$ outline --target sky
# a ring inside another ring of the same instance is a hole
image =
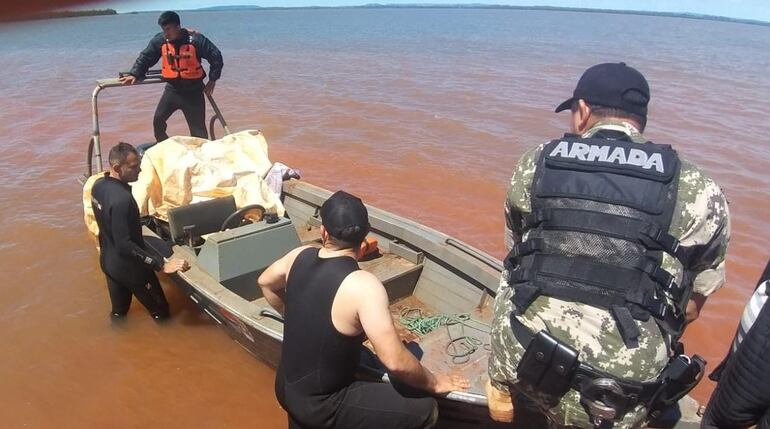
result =
[[[765,21],[770,21],[770,1],[766,0],[527,0],[472,0],[468,1],[456,0],[283,0],[166,0],[162,2],[155,0],[108,0],[86,6],[84,8],[104,7],[116,9],[120,13],[135,11],[167,9],[172,10],[182,10],[221,5],[257,5],[265,7],[330,6],[348,6],[372,3],[394,4],[401,3],[420,3],[443,4],[477,3],[528,6],[536,5],[543,6],[577,7],[611,9],[656,11],[667,12],[686,12]]]

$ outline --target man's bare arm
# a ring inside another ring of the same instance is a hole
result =
[[[410,353],[402,343],[396,331],[388,306],[388,298],[384,287],[374,275],[364,271],[360,271],[353,274],[350,280],[355,282],[355,290],[358,295],[357,300],[358,306],[357,313],[363,329],[373,346],[378,357],[388,370],[389,374],[401,381],[420,389],[431,392],[440,393],[463,390],[469,387],[468,381],[459,377],[452,377],[440,374],[435,375],[426,368],[422,366],[415,356]]]
[[[303,246],[291,251],[268,267],[260,276],[256,282],[261,289],[263,295],[271,306],[282,315],[284,314],[284,296],[289,272],[297,256],[302,251],[309,246]]]

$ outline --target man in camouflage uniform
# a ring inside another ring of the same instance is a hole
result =
[[[579,352],[579,361],[622,379],[642,382],[655,380],[669,361],[669,353],[663,333],[652,317],[645,322],[634,320],[640,333],[637,347],[627,347],[609,311],[585,304],[540,295],[520,314],[515,316],[519,322],[534,333],[544,330],[560,341],[570,345]],[[676,202],[669,233],[680,241],[681,246],[706,245],[709,251],[700,252],[700,259],[690,266],[693,294],[687,305],[686,322],[696,319],[706,297],[722,286],[725,280],[725,255],[730,232],[728,206],[719,186],[692,163],[682,158]],[[592,137],[609,138],[625,135],[627,140],[637,143],[647,142],[641,133],[646,123],[646,109],[650,93],[645,79],[635,70],[621,63],[597,65],[587,70],[575,90],[574,96],[557,108],[557,112],[571,108],[571,132],[586,138]],[[594,427],[590,417],[580,402],[580,394],[572,387],[555,406],[551,406],[534,391],[521,383],[517,376],[517,367],[528,344],[520,344],[512,330],[510,318],[516,307],[511,300],[516,293],[517,285],[508,281],[508,272],[504,271],[495,301],[492,333],[492,352],[489,362],[491,414],[495,418],[492,400],[522,393],[534,402],[554,426]],[[506,228],[505,242],[509,250],[516,243],[527,239],[528,231],[522,227],[524,216],[530,213],[535,172],[544,144],[529,151],[520,158],[512,177],[505,206]],[[636,102],[642,115],[622,110],[623,106],[592,103],[591,85],[584,85],[584,80],[594,80],[593,87],[612,91],[624,74],[637,73],[646,90]],[[648,417],[644,405],[637,405],[612,427],[619,428],[643,427]],[[664,252],[661,267],[673,275],[680,285],[682,281],[683,265],[675,258]]]

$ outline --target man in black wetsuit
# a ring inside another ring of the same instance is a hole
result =
[[[303,246],[292,251],[269,267],[257,281],[269,303],[285,316],[282,356],[276,376],[276,396],[289,415],[289,428],[431,428],[437,421],[437,408],[435,400],[429,397],[404,397],[389,384],[354,380],[365,335],[370,340],[380,360],[388,370],[390,377],[429,393],[443,393],[468,389],[468,381],[462,378],[430,373],[403,345],[395,329],[388,305],[388,297],[383,285],[372,273],[358,269],[357,251],[369,230],[368,213],[361,200],[340,190],[330,197],[321,207],[323,248]]]
[[[220,78],[223,65],[223,58],[218,48],[203,35],[181,27],[180,18],[175,12],[167,11],[160,15],[158,22],[163,31],[152,38],[148,45],[140,54],[128,75],[119,79],[124,84],[133,84],[138,80],[143,80],[149,68],[161,60],[161,76],[168,82],[154,114],[153,126],[156,141],[162,141],[168,138],[166,131],[168,118],[176,111],[181,109],[189,126],[191,135],[195,137],[208,138],[205,120],[205,106],[204,93],[211,95],[214,90],[216,81]],[[210,66],[208,82],[204,85],[203,80],[206,75],[201,64],[201,59],[206,59]]]
[[[140,170],[140,161],[136,149],[128,143],[120,143],[110,150],[109,157],[110,171],[94,183],[91,196],[94,215],[99,228],[100,265],[107,278],[107,284],[112,305],[112,318],[122,318],[128,312],[133,294],[144,305],[155,319],[162,319],[169,316],[169,307],[154,270],[169,273],[184,271],[188,268],[187,261],[180,259],[167,260],[146,248],[142,234],[138,206],[132,194],[128,183],[136,181]]]

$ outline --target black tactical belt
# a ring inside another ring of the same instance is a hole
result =
[[[586,363],[578,362],[575,368],[574,374],[569,386],[579,392],[585,390],[587,384],[596,379],[610,379],[616,382],[622,389],[622,393],[613,398],[608,398],[620,408],[628,410],[641,403],[646,403],[650,401],[663,383],[659,380],[646,383],[624,380],[608,373],[594,368]],[[510,317],[511,321],[511,325],[514,335],[521,345],[528,347],[536,335],[520,322],[512,312]]]
[[[649,412],[653,414],[677,401],[691,390],[701,379],[705,371],[705,360],[695,354],[692,359],[682,354],[678,355],[671,360],[654,382],[639,382],[622,379],[593,367],[578,360],[578,354],[575,350],[552,337],[544,331],[534,334],[511,313],[510,318],[512,331],[519,343],[527,347],[516,371],[520,381],[549,396],[551,401],[558,401],[571,388],[580,393],[580,400],[589,415],[594,419],[610,421],[619,419],[640,404],[644,404]]]

